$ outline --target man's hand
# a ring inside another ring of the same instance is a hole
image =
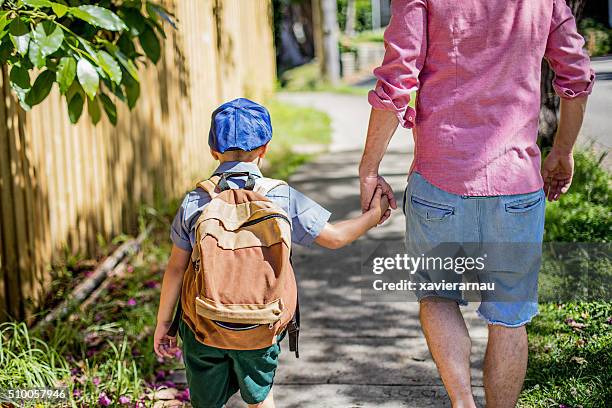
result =
[[[569,189],[571,184],[574,171],[574,166],[573,153],[571,150],[563,151],[553,148],[543,162],[542,171],[542,175],[544,182],[544,191],[549,201],[557,201],[561,195],[566,193]]]
[[[375,194],[377,187],[381,189],[382,195],[385,196],[391,208],[396,210],[397,205],[392,188],[381,176],[361,176],[360,180],[361,204],[362,212],[367,212],[370,208],[370,204]],[[388,219],[391,213],[391,209],[387,209],[384,213],[379,222],[381,224]]]
[[[159,322],[156,327],[154,337],[154,349],[156,354],[161,358],[174,358],[177,356],[177,352],[180,350],[177,346],[177,338],[168,336],[167,333],[170,326],[171,322],[167,323]]]

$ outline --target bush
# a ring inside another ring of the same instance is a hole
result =
[[[585,38],[587,49],[590,56],[600,56],[609,54],[612,50],[612,30],[601,23],[591,18],[585,18],[580,21],[579,26],[579,31]]]
[[[612,196],[611,175],[600,165],[605,155],[598,157],[592,152],[580,151],[575,154],[575,175],[569,191],[559,201],[547,204],[546,213],[546,220],[545,241],[550,242],[610,242],[612,229]]]
[[[355,0],[356,4],[356,20],[355,31],[358,32],[368,30],[372,28],[372,17],[371,0]],[[344,31],[346,26],[347,0],[338,0],[338,22],[341,30]]]

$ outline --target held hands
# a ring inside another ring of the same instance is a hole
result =
[[[175,358],[177,354],[180,349],[177,345],[177,338],[168,336],[167,333],[170,326],[171,322],[167,323],[159,322],[158,323],[155,330],[154,339],[154,349],[157,356],[161,358]]]
[[[389,210],[389,202],[387,196],[382,194],[382,187],[377,187],[370,203],[369,204],[369,208],[366,213],[373,213],[376,222],[372,224],[374,226],[382,222],[383,216],[385,216]]]
[[[391,209],[397,209],[397,204],[391,186],[380,176],[364,176],[360,178],[361,200],[361,205],[363,213],[370,211],[379,211],[380,215],[378,224],[381,224],[388,219],[391,213]]]
[[[561,195],[566,193],[569,189],[571,184],[574,171],[574,163],[572,151],[566,152],[558,151],[560,150],[553,148],[543,162],[542,171],[542,175],[544,182],[544,191],[549,201],[557,201]]]

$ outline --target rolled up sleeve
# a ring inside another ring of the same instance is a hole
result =
[[[418,77],[425,61],[427,46],[427,6],[425,0],[394,0],[391,4],[391,20],[384,34],[385,48],[385,55],[381,66],[374,70],[374,74],[377,79],[375,89],[369,92],[368,100],[374,109],[394,111],[402,127],[411,128],[415,125],[416,111],[409,105],[411,93],[417,90],[419,85]]]
[[[594,83],[595,75],[591,68],[589,56],[584,49],[584,39],[578,32],[574,16],[564,0],[554,0],[552,20],[545,53],[545,57],[555,74],[553,85],[554,90],[561,98],[570,99],[590,94]]]

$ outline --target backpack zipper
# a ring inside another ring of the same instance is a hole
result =
[[[290,220],[285,216],[281,214],[269,214],[262,217],[252,220],[245,222],[241,227],[251,226],[252,225],[268,220],[268,219],[277,218],[283,219],[285,221],[290,224]]]

